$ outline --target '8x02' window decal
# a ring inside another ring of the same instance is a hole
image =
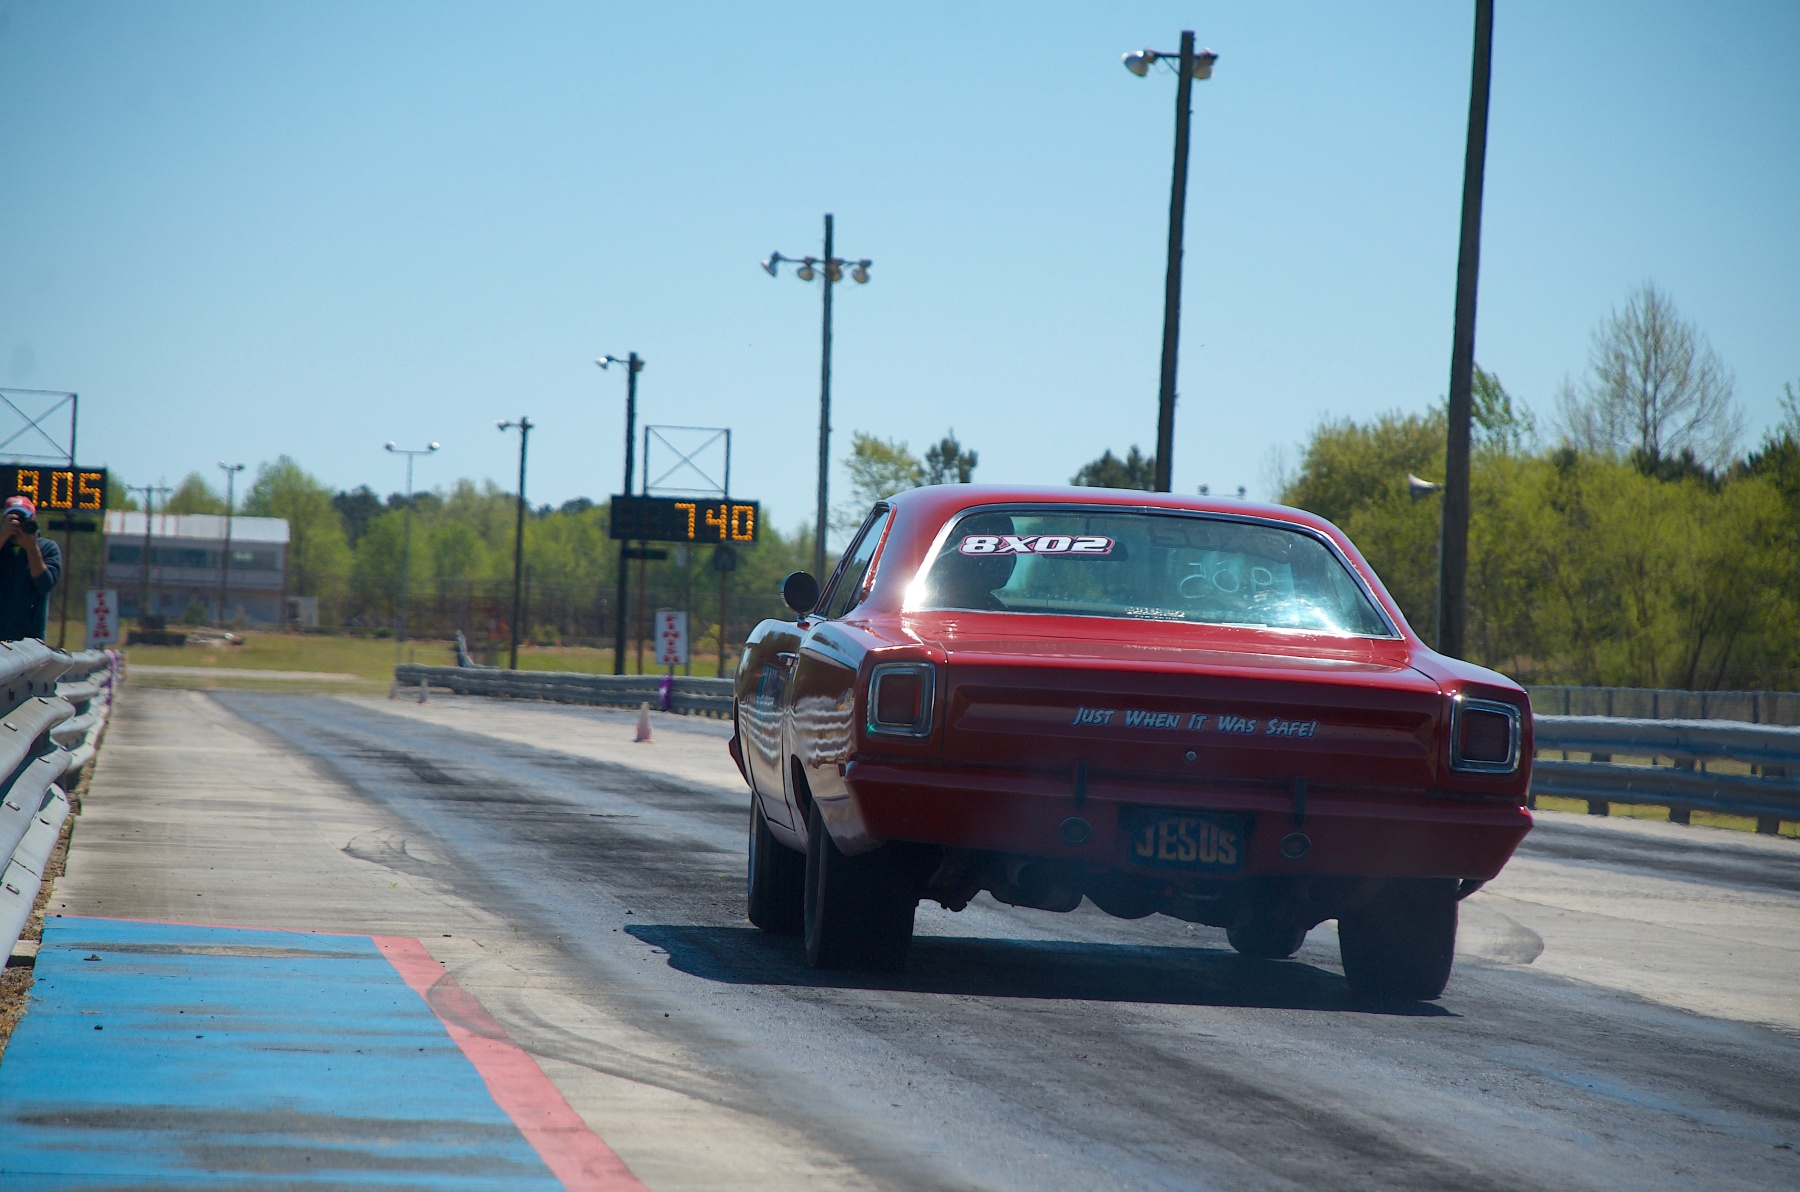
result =
[[[1113,550],[1114,541],[1111,537],[1095,535],[1077,536],[1053,535],[970,535],[963,538],[957,548],[960,554],[972,556],[1015,555],[1107,555]]]

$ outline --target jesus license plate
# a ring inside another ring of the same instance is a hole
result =
[[[1187,870],[1227,873],[1236,872],[1242,864],[1245,843],[1243,823],[1240,817],[1140,809],[1126,821],[1128,859],[1136,864]]]

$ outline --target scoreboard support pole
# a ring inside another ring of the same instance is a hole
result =
[[[75,515],[72,509],[66,519],[67,528],[64,534],[62,583],[63,589],[60,605],[58,649],[63,649],[66,643],[68,622],[69,594],[73,581],[75,551],[73,547],[76,531],[74,527]],[[76,467],[76,457],[79,398],[78,393],[72,393],[69,439],[69,467],[72,472]]]

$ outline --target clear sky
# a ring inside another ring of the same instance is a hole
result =
[[[836,212],[841,254],[874,259],[872,283],[838,290],[835,456],[856,428],[925,445],[953,426],[990,481],[1062,482],[1104,447],[1154,446],[1174,79],[1122,70],[1122,50],[1175,46],[1184,27],[1221,55],[1213,80],[1197,84],[1175,484],[1266,493],[1271,449],[1295,450],[1318,418],[1423,408],[1447,387],[1473,3],[563,4],[307,3],[0,3],[0,384],[82,392],[82,456],[136,484],[288,453],[332,485],[398,489],[403,472],[381,443],[444,443],[418,470],[422,487],[469,475],[512,486],[517,446],[493,421],[526,413],[536,422],[529,493],[535,504],[610,493],[620,485],[623,375],[594,368],[595,355],[641,351],[644,419],[735,428],[734,488],[789,527],[809,518],[817,447],[818,287],[760,272],[767,252],[817,253],[822,212]],[[1733,367],[1754,435],[1775,420],[1782,382],[1800,379],[1800,12],[1794,3],[1498,2],[1477,358],[1544,416],[1563,377],[1583,369],[1591,330],[1639,281],[1656,280]]]

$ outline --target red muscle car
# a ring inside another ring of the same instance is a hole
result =
[[[783,587],[798,622],[764,620],[749,638],[736,675],[734,755],[750,786],[749,919],[771,933],[803,933],[808,961],[820,967],[892,969],[903,966],[921,897],[958,911],[982,890],[1008,905],[1068,912],[1086,900],[1122,919],[1158,913],[1226,929],[1232,946],[1249,957],[1288,958],[1317,923],[1337,919],[1345,977],[1358,996],[1437,998],[1452,967],[1458,900],[1497,875],[1529,828],[1530,712],[1526,692],[1500,674],[1435,653],[1413,631],[1366,561],[1335,525],[1292,508],[1115,490],[944,485],[912,490],[875,505],[825,586],[798,572]]]

